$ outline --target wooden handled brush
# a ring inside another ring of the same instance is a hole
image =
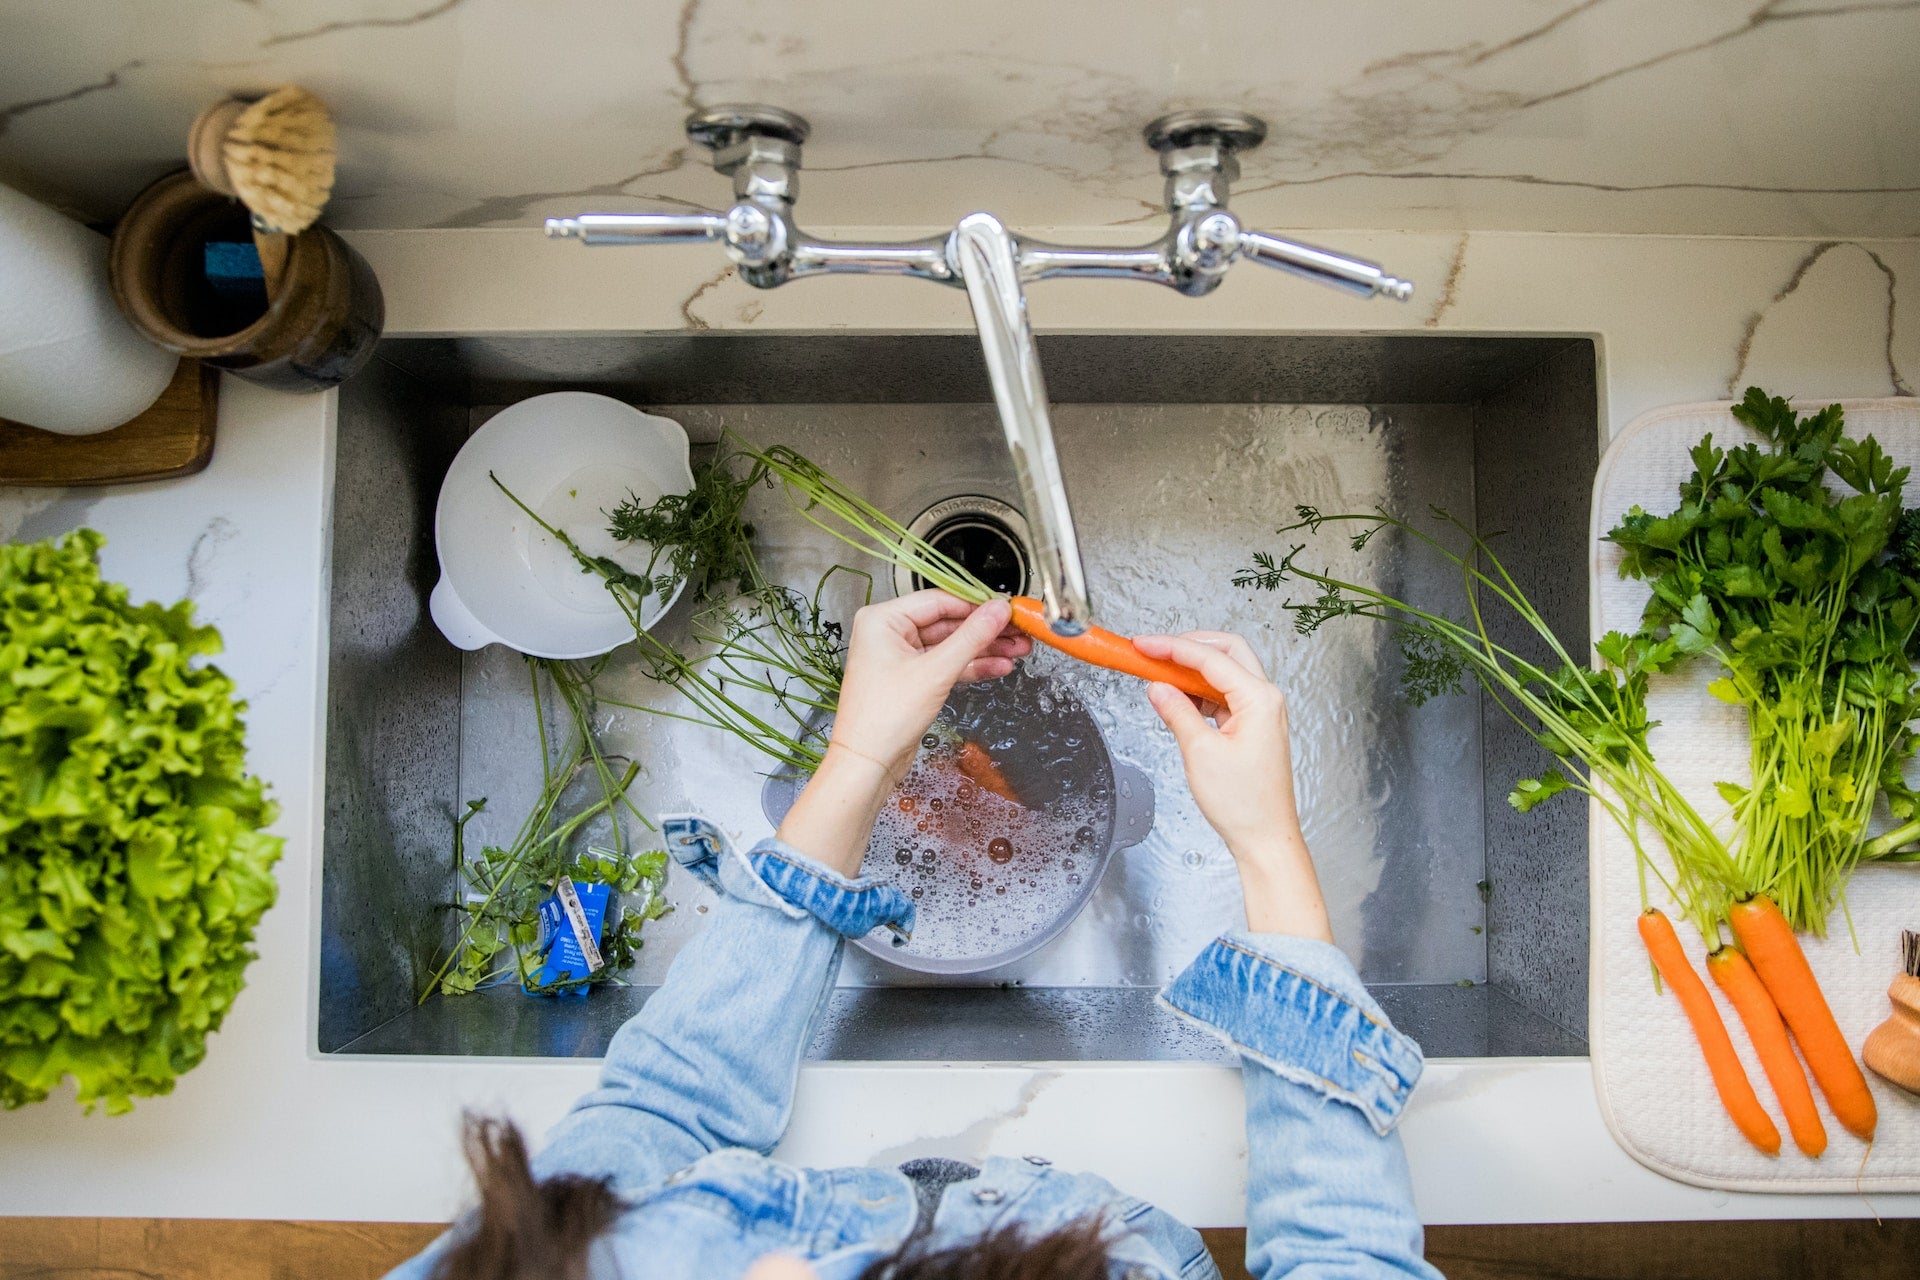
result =
[[[1889,990],[1889,999],[1893,1006],[1893,1014],[1867,1037],[1863,1050],[1863,1059],[1869,1068],[1887,1080],[1911,1092],[1920,1093],[1920,933],[1907,931],[1902,934],[1903,972],[1895,978]]]
[[[232,97],[212,105],[196,119],[188,138],[189,163],[196,178],[209,189],[240,200],[251,213],[255,244],[260,256],[268,297],[275,296],[284,271],[291,237],[314,224],[330,196],[335,174],[335,128],[326,106],[317,96],[299,86],[287,86],[256,100]]]

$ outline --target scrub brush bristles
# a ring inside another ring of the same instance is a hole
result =
[[[326,106],[317,96],[299,86],[287,86],[243,108],[227,130],[220,149],[226,184],[267,230],[293,236],[317,221],[330,195],[335,173],[335,128]]]

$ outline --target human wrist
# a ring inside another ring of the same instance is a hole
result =
[[[794,805],[780,824],[777,836],[784,842],[849,878],[858,874],[877,814],[896,783],[892,774],[882,763],[840,743],[831,743]]]
[[[1331,928],[1316,871],[1304,839],[1295,827],[1236,845],[1230,844],[1240,879],[1249,930],[1256,932],[1306,937],[1332,942]]]

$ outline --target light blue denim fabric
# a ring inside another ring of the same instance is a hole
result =
[[[911,919],[911,903],[890,903],[878,882],[846,879],[773,839],[741,856],[704,823],[679,821],[663,830],[674,857],[722,890],[706,926],[677,957],[663,986],[614,1037],[599,1086],[574,1104],[533,1162],[538,1178],[564,1173],[607,1178],[629,1208],[589,1255],[593,1280],[730,1280],[769,1251],[809,1258],[822,1280],[849,1280],[904,1241],[917,1217],[912,1185],[896,1168],[799,1169],[767,1157],[787,1126],[799,1066],[837,975],[844,934]],[[1245,1058],[1249,1146],[1248,1263],[1260,1279],[1438,1275],[1424,1262],[1404,1154],[1391,1129],[1420,1071],[1420,1051],[1387,1022],[1342,954],[1325,943],[1234,933],[1212,944],[1164,996],[1172,1007],[1230,1039]],[[978,1178],[948,1186],[933,1219],[929,1246],[961,1244],[1009,1222],[1038,1233],[1099,1213],[1112,1225],[1112,1275],[1130,1280],[1219,1280],[1198,1233],[1093,1175],[1066,1173],[1036,1157],[987,1159]],[[395,1280],[423,1280],[464,1224],[392,1273]]]

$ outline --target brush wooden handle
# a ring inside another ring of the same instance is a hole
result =
[[[1893,1008],[1893,1014],[1869,1035],[1864,1045],[1862,1056],[1866,1065],[1877,1074],[1908,1091],[1920,1094],[1920,978],[1903,974],[1895,979],[1889,990],[1889,998]]]
[[[224,155],[227,134],[250,103],[235,97],[228,97],[206,108],[196,119],[190,130],[187,147],[189,165],[196,179],[208,189],[231,198],[237,197],[237,191],[227,171]]]
[[[291,236],[278,232],[262,231],[256,227],[253,231],[253,240],[261,263],[264,288],[269,300],[278,296],[286,268],[290,247]]]

